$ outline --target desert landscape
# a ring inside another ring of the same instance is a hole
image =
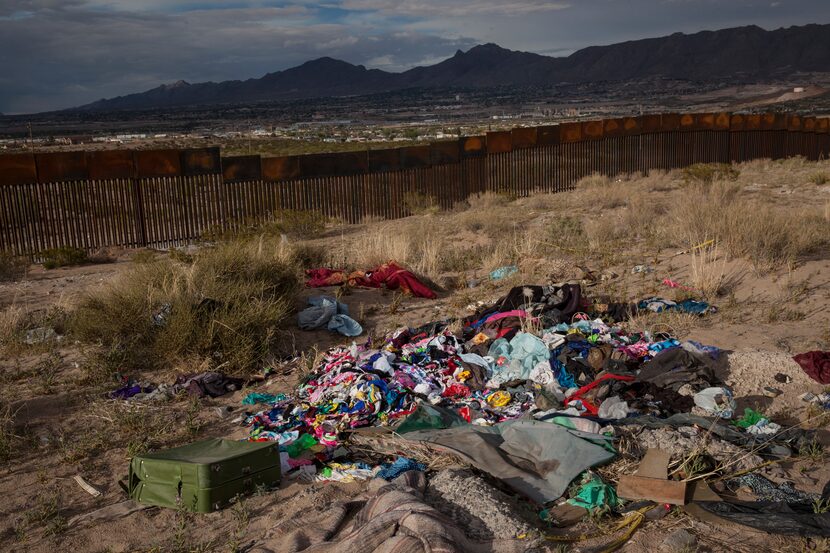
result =
[[[402,456],[418,464],[425,481],[398,488],[419,502],[414,512],[436,512],[478,550],[601,551],[828,551],[827,538],[771,534],[744,525],[716,523],[687,508],[651,503],[628,512],[607,498],[575,515],[557,502],[542,506],[461,454],[424,442],[406,444],[405,434],[355,434],[338,441],[336,457],[290,468],[275,490],[262,489],[217,512],[203,515],[128,501],[119,485],[133,456],[206,438],[245,439],[260,432],[250,418],[283,395],[291,399],[324,368],[330,347],[383,347],[402,328],[445,328],[436,332],[461,337],[471,317],[518,287],[580,285],[579,311],[565,325],[599,320],[652,341],[670,339],[717,348],[716,377],[734,395],[734,422],[749,409],[782,428],[771,439],[737,445],[702,425],[647,428],[632,418],[605,421],[614,445],[612,458],[585,473],[614,488],[635,471],[649,447],[668,452],[671,479],[686,484],[703,481],[722,498],[753,501],[776,493],[802,495],[819,521],[827,510],[827,411],[818,398],[827,390],[792,359],[798,353],[830,349],[830,163],[794,158],[732,164],[699,164],[679,170],[582,178],[571,191],[518,197],[491,192],[473,196],[449,210],[440,210],[427,195],[406,198],[415,215],[393,221],[374,220],[353,226],[309,212],[277,213],[274,219],[169,250],[103,250],[74,259],[71,251],[52,252],[44,267],[8,256],[3,259],[0,289],[2,405],[0,492],[6,499],[0,513],[3,548],[12,551],[51,551],[58,547],[82,551],[301,551],[311,547],[339,547],[331,518],[340,506],[360,507],[385,482],[349,465],[362,462],[369,472]],[[392,260],[409,271],[437,297],[417,297],[399,290],[344,285],[319,289],[306,286],[304,271],[329,266],[350,271],[380,266]],[[320,293],[336,297],[364,331],[357,337],[297,328],[297,314]],[[210,371],[240,379],[216,398],[173,389],[178,378]],[[706,303],[703,313],[630,307],[649,298]],[[524,400],[523,417],[565,407],[541,387]],[[520,334],[543,336],[545,319],[520,321]],[[140,395],[126,399],[112,392],[138,384]],[[688,404],[677,412],[711,416],[712,412]],[[401,418],[381,418],[371,426],[396,428]],[[242,401],[251,394],[266,394],[265,405]],[[569,486],[565,498],[578,495],[578,480]],[[786,449],[769,452],[771,442]]]

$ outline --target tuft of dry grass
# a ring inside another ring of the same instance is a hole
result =
[[[713,247],[697,248],[690,250],[690,282],[693,288],[700,292],[704,298],[711,301],[719,297],[728,295],[735,286],[740,278],[738,274],[727,269],[727,258],[722,255],[718,246]]]
[[[82,342],[102,345],[101,354],[113,368],[120,364],[126,369],[137,369],[171,363],[192,356],[207,358],[227,372],[242,373],[258,368],[271,352],[280,324],[288,313],[298,284],[297,269],[290,252],[283,245],[258,240],[223,243],[215,248],[205,249],[194,255],[191,264],[164,259],[135,266],[133,270],[108,284],[105,288],[83,298],[72,314],[69,330]]]
[[[632,196],[632,191],[626,182],[596,173],[594,173],[579,180],[575,185],[577,193],[595,206],[607,210],[627,205]]]
[[[29,264],[27,259],[23,257],[14,255],[10,252],[0,250],[0,282],[19,280],[25,276]]]

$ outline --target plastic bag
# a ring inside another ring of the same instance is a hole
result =
[[[716,415],[724,419],[731,419],[737,406],[733,398],[731,391],[726,388],[720,387],[711,387],[702,390],[694,395],[694,404],[711,414]]]

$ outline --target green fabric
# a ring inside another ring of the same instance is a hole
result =
[[[277,395],[265,393],[257,393],[253,392],[248,394],[242,401],[242,404],[248,405],[263,404],[273,404],[285,400],[286,396],[283,394],[277,394]]]
[[[468,423],[459,415],[454,412],[447,409],[427,404],[420,403],[415,412],[412,413],[394,430],[399,434],[422,430],[442,429],[467,425]]]
[[[741,428],[747,428],[766,418],[760,413],[750,408],[745,408],[744,414],[741,418],[734,421],[735,425]]]
[[[618,503],[618,499],[614,488],[595,475],[588,473],[583,478],[583,482],[580,486],[575,495],[568,500],[567,503],[590,510],[605,507],[616,507]]]
[[[318,443],[316,439],[309,434],[303,434],[295,441],[285,447],[285,449],[291,458],[295,458],[301,455],[302,452],[310,448]]]

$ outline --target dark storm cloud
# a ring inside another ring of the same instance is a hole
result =
[[[532,0],[346,0],[312,1],[128,0],[6,0],[0,3],[0,111],[12,113],[62,108],[117,95],[140,91],[180,79],[194,82],[255,77],[325,55],[388,70],[400,70],[416,65],[434,62],[480,42],[495,42],[510,48],[561,56],[584,46],[666,34],[749,24],[772,28],[794,24],[830,22],[830,2],[820,0],[576,0],[547,2]]]

